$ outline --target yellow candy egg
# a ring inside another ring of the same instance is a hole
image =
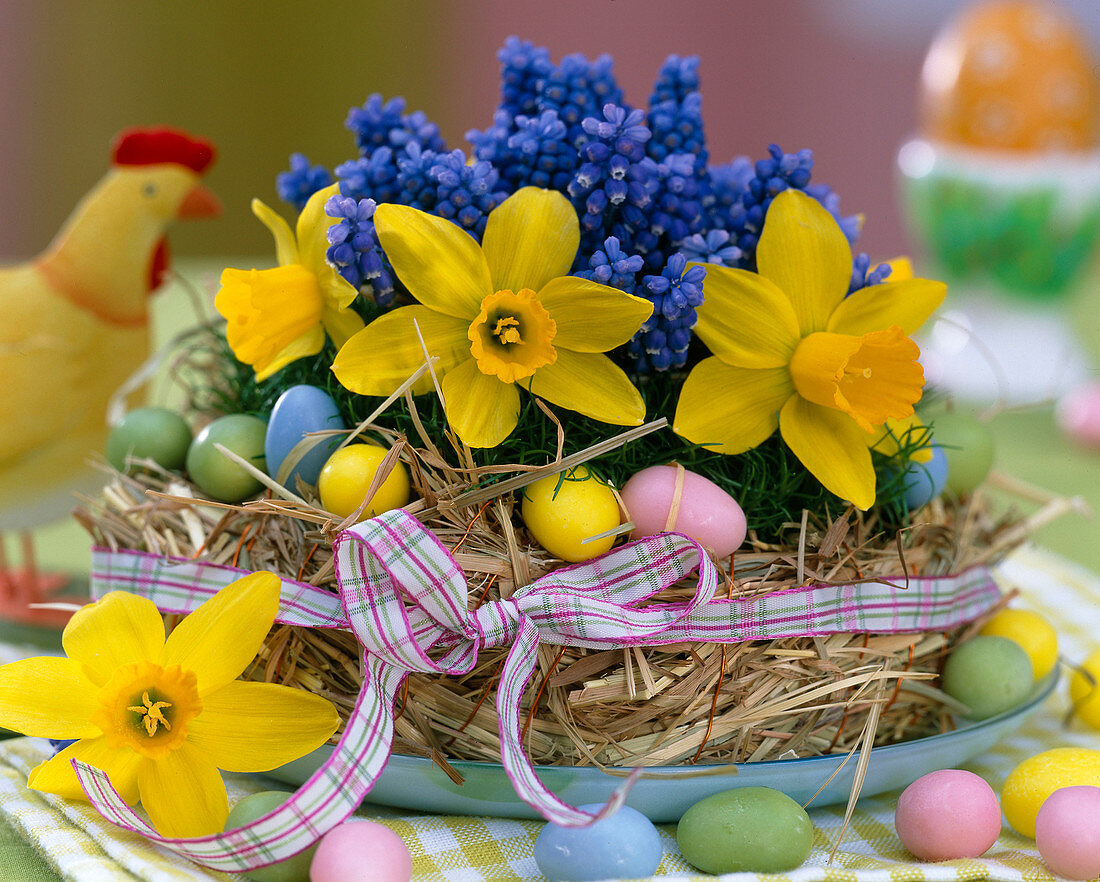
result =
[[[526,526],[537,541],[555,556],[569,562],[580,562],[603,554],[612,547],[615,537],[611,536],[589,542],[583,540],[614,528],[621,523],[619,506],[614,493],[607,483],[597,477],[584,465],[566,472],[549,476],[533,483],[524,489],[521,511]]]
[[[1071,747],[1062,747],[1040,753],[1020,763],[1006,779],[1001,796],[1002,810],[1010,825],[1023,835],[1034,838],[1036,817],[1042,804],[1054,791],[1064,787],[1081,785],[1100,786],[1100,750]]]
[[[1053,3],[1005,1],[970,5],[941,32],[928,52],[922,73],[921,110],[924,133],[935,140],[981,148],[1022,151],[1078,151],[1092,149],[1098,142],[1097,122],[1100,117],[1100,90],[1095,65],[1081,27]]]
[[[322,468],[318,482],[318,490],[324,509],[343,518],[352,514],[364,500],[376,473],[387,452],[384,448],[371,444],[352,444],[335,452]],[[376,492],[360,518],[362,520],[405,505],[409,501],[410,487],[408,472],[399,460]]]
[[[1058,641],[1056,631],[1043,616],[1031,611],[1019,609],[1003,609],[989,620],[980,630],[981,635],[1003,637],[1013,641],[1022,647],[1031,661],[1035,679],[1041,679],[1053,669],[1058,657]]]
[[[1070,682],[1070,692],[1075,714],[1091,727],[1100,730],[1100,649],[1090,655],[1082,666],[1091,675],[1095,682],[1091,682],[1082,672],[1075,673]]]

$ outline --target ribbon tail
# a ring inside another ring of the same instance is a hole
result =
[[[582,811],[560,799],[541,782],[521,743],[521,719],[520,702],[538,660],[539,630],[529,618],[524,617],[520,622],[517,636],[503,666],[497,693],[497,705],[502,765],[520,799],[540,813],[546,820],[563,827],[586,827],[614,813],[623,805],[630,790],[642,770],[636,768],[596,814]]]
[[[74,759],[73,767],[87,797],[99,813],[116,826],[140,834],[174,852],[208,868],[231,873],[256,869],[286,859],[307,848],[353,813],[376,782],[390,756],[393,734],[393,703],[408,673],[364,652],[364,684],[344,732],[331,757],[279,809],[248,825],[231,831],[194,838],[172,838],[159,835],[123,801],[103,771]]]

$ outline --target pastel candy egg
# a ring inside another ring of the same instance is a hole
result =
[[[1036,818],[1041,807],[1050,795],[1061,788],[1080,785],[1100,787],[1100,751],[1075,747],[1061,747],[1043,752],[1023,761],[1010,773],[1002,788],[1001,803],[1005,818],[1013,828],[1025,836],[1032,837],[1036,836]]]
[[[977,636],[956,646],[945,662],[942,677],[942,688],[946,693],[969,707],[968,718],[976,720],[986,719],[1013,708],[1025,700],[1031,691],[1034,681],[1032,666],[1026,652],[1014,641],[998,636]]]
[[[1100,873],[1100,786],[1072,786],[1058,789],[1043,802],[1035,822],[1036,845],[1044,861],[1053,873],[1074,880],[1095,879]]]
[[[279,863],[262,868],[248,871],[244,877],[255,882],[309,882],[310,863],[316,850],[315,845]],[[238,802],[229,813],[224,829],[228,831],[248,824],[260,818],[281,806],[291,794],[279,791],[264,791],[246,797]]]
[[[260,470],[265,471],[264,446],[266,423],[262,420],[246,414],[234,414],[218,418],[203,429],[192,441],[186,456],[186,468],[192,479],[210,498],[224,502],[238,502],[257,492],[263,486],[255,477],[220,452],[215,445],[220,444]]]
[[[588,542],[583,540],[613,529],[621,523],[618,501],[610,487],[587,467],[582,465],[568,471],[543,478],[524,488],[521,506],[522,517],[529,531],[543,547],[564,561],[579,562],[599,556],[612,548],[615,537],[611,536]]]
[[[996,795],[988,783],[974,773],[954,769],[935,771],[918,778],[903,791],[895,808],[894,823],[901,842],[915,856],[922,861],[939,861],[981,856],[993,845],[1001,831],[1001,812]]]
[[[1091,681],[1081,670],[1075,672],[1070,682],[1070,693],[1075,714],[1090,727],[1100,730],[1100,684],[1100,658],[1100,649],[1090,655],[1081,667],[1092,677]]]
[[[333,453],[321,470],[317,485],[322,505],[326,510],[343,518],[350,516],[362,503],[370,489],[375,475],[387,453],[386,449],[374,444],[351,444]],[[380,485],[361,515],[362,520],[405,505],[409,501],[410,487],[408,472],[403,463],[398,461],[384,481]]]
[[[1039,679],[1044,677],[1053,669],[1058,657],[1058,639],[1055,630],[1043,616],[1028,610],[1006,608],[994,615],[981,629],[979,633],[986,636],[999,636],[1012,640],[1023,648],[1032,664],[1034,678]]]
[[[192,439],[192,433],[186,421],[177,412],[163,408],[149,407],[136,409],[129,412],[111,429],[107,439],[105,453],[110,464],[118,471],[125,471],[127,457],[135,459],[151,459],[163,468],[169,470],[180,470],[184,465],[188,448]]]
[[[799,867],[809,855],[813,841],[813,828],[806,812],[797,802],[779,791],[764,787],[743,787],[712,795],[693,805],[682,817],[677,828],[677,842],[685,859],[704,872],[718,874],[739,872],[780,873]]]
[[[412,872],[412,858],[401,838],[389,828],[381,824],[363,820],[352,820],[333,828],[320,840],[310,868],[310,882],[409,882]]]
[[[644,815],[629,806],[624,806],[612,815],[584,828],[567,828],[548,823],[542,830],[535,843],[535,860],[540,872],[552,882],[586,882],[592,880],[639,878],[652,876],[659,865],[663,852],[659,832]],[[602,803],[579,806],[582,810],[594,813],[603,808]]]
[[[931,447],[931,458],[926,462],[910,461],[903,474],[906,505],[911,511],[922,507],[940,495],[947,484],[949,471],[947,458],[939,444]]]
[[[1100,448],[1100,384],[1090,384],[1067,392],[1058,402],[1055,413],[1057,424],[1066,436],[1075,442],[1087,447]]]
[[[309,385],[296,385],[287,389],[277,400],[269,418],[264,448],[268,474],[293,491],[297,486],[296,477],[311,485],[316,484],[322,468],[341,439],[336,435],[328,439],[310,439],[315,443],[286,476],[280,476],[279,472],[288,454],[309,433],[325,430],[345,430],[346,426],[334,400],[322,389]]]
[[[713,551],[718,558],[728,557],[744,540],[747,528],[745,515],[737,501],[715,483],[696,473],[685,469],[676,517],[672,525],[667,527],[668,517],[676,495],[677,467],[668,465],[648,467],[633,475],[622,488],[621,495],[629,516],[635,527],[631,534],[632,538],[641,538],[669,530],[685,533]]]
[[[968,496],[984,482],[993,465],[994,453],[993,435],[990,427],[962,411],[939,414],[932,420],[933,436],[937,445],[942,449],[947,461],[947,489],[959,497]]]

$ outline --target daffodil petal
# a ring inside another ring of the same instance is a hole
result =
[[[786,190],[775,197],[768,211],[756,253],[758,272],[777,285],[789,298],[797,315],[802,335],[824,330],[833,311],[846,295],[851,280],[852,256],[848,242],[836,221],[817,200],[796,190]]]
[[[333,184],[314,193],[310,196],[298,218],[296,227],[299,262],[320,278],[324,269],[331,269],[326,260],[326,252],[329,246],[327,235],[328,228],[339,221],[325,213],[325,205],[332,196],[339,194],[339,184]]]
[[[153,602],[146,598],[122,591],[111,591],[96,602],[83,607],[74,614],[64,629],[62,643],[64,650],[70,659],[83,665],[84,674],[97,686],[104,685],[119,666],[144,660],[159,663],[165,639],[165,632],[162,616]]]
[[[888,265],[891,269],[888,280],[892,282],[906,280],[914,278],[914,273],[911,259],[907,256],[902,255],[882,262],[874,267],[871,272],[878,269],[881,265]]]
[[[482,247],[491,275],[493,289],[518,291],[525,288],[538,292],[549,282],[568,273],[576,256],[579,244],[579,224],[576,211],[566,197],[557,191],[524,186],[489,214],[482,240]]]
[[[272,769],[305,755],[325,743],[338,727],[340,718],[331,702],[305,691],[275,684],[235,681],[203,699],[203,711],[188,724],[188,741],[199,749],[220,769],[235,772],[260,772]]]
[[[294,236],[287,221],[280,215],[259,199],[254,198],[251,204],[252,212],[268,229],[272,234],[275,241],[277,263],[282,266],[300,263],[298,250]]]
[[[605,352],[624,344],[630,340],[652,313],[653,307],[650,301],[592,281],[571,276],[562,276],[551,280],[538,291],[538,298],[556,323],[555,346],[578,352]]]
[[[910,453],[909,460],[926,464],[932,459],[933,451],[931,444],[932,432],[926,427],[918,414],[914,413],[907,417],[888,419],[885,424],[873,433],[864,433],[867,446],[873,451],[889,456],[897,455],[903,444],[909,448],[916,444],[922,445]]]
[[[915,333],[942,303],[946,294],[946,287],[942,282],[923,279],[906,279],[863,288],[845,299],[834,311],[827,324],[827,331],[858,336],[897,324],[908,335]]]
[[[358,290],[339,274],[333,266],[326,263],[315,271],[326,308],[344,310],[351,304],[359,294]]]
[[[281,350],[268,362],[255,365],[257,382],[263,381],[287,365],[301,358],[315,355],[323,349],[325,336],[323,326],[315,325],[302,334]]]
[[[727,454],[738,454],[757,446],[773,434],[778,425],[778,412],[795,391],[786,368],[751,369],[726,365],[717,356],[702,360],[692,371],[682,386],[674,421],[674,432],[694,443]]]
[[[340,383],[353,392],[366,395],[388,396],[425,363],[425,347],[430,356],[438,356],[440,360],[435,367],[436,373],[445,374],[471,358],[468,322],[419,305],[400,307],[379,317],[349,339],[336,355],[332,369]],[[431,377],[426,373],[412,388],[414,394],[422,394],[433,389]],[[423,347],[417,334],[417,326],[424,341]]]
[[[349,339],[365,327],[365,323],[360,315],[351,309],[337,309],[326,307],[322,314],[322,321],[324,329],[332,340],[337,349],[341,348]]]
[[[383,249],[399,278],[421,304],[446,315],[471,321],[478,314],[482,300],[493,292],[490,271],[481,247],[468,233],[450,221],[407,206],[385,203],[377,207],[374,216],[375,229]]]
[[[445,376],[442,387],[446,404],[447,420],[462,441],[471,447],[482,448],[495,447],[510,434],[518,422],[519,406],[519,393],[514,383],[504,382],[479,370],[475,361],[470,360],[463,363]]]
[[[800,339],[799,324],[790,300],[772,281],[758,274],[739,269],[706,265],[707,275],[704,281],[704,302],[698,309],[698,323],[694,331],[707,345],[713,353],[727,364],[748,368],[776,368],[787,364]]]
[[[100,729],[91,722],[91,715],[97,707],[97,689],[85,674],[80,663],[72,659],[44,656],[21,660],[0,667],[0,726],[30,736],[65,739],[94,737],[100,734]]]
[[[184,743],[180,748],[168,754],[165,758],[143,764],[138,774],[138,786],[142,805],[148,813],[154,827],[160,835],[176,838],[192,838],[222,831],[228,815],[228,801],[224,783],[214,763],[197,748],[189,743]]]
[[[868,510],[874,504],[876,479],[865,435],[852,418],[842,412],[807,401],[796,395],[789,400],[780,413],[780,429],[784,440],[790,449],[825,488],[842,499],[848,500],[861,510]]]
[[[109,776],[110,782],[128,804],[135,805],[139,796],[137,781],[140,769],[145,759],[135,751],[128,748],[108,748],[105,737],[79,740],[33,769],[28,776],[28,788],[66,798],[88,801],[72,766],[71,759],[79,760],[105,772]]]
[[[604,355],[558,349],[555,363],[539,368],[532,377],[524,382],[532,393],[551,402],[596,420],[617,425],[636,426],[644,421],[645,405],[641,395],[623,371]]]
[[[257,654],[272,625],[278,607],[280,581],[272,572],[260,571],[238,579],[219,591],[180,622],[169,636],[164,646],[163,663],[165,667],[176,664],[196,674],[199,695],[204,698],[237,678]]]

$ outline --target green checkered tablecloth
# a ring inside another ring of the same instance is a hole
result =
[[[89,806],[26,790],[26,772],[47,755],[47,743],[22,737],[0,744],[0,815],[43,855],[61,878],[75,882],[159,882],[234,878],[197,867],[103,821]],[[869,882],[873,880],[1051,880],[1032,842],[1007,828],[985,858],[933,864],[914,863],[893,832],[892,816],[896,793],[862,800],[832,864],[828,860],[843,820],[844,806],[811,810],[816,832],[814,850],[803,868],[773,879]],[[360,814],[390,826],[404,839],[414,858],[414,882],[479,882],[483,880],[542,880],[533,858],[533,844],[543,824],[533,821],[410,814],[367,805]],[[1100,578],[1059,557],[1035,548],[1023,548],[1001,566],[1000,577],[1006,586],[1021,589],[1021,603],[1046,613],[1060,633],[1065,658],[1083,659],[1096,644],[1100,626]],[[1025,757],[1056,746],[1072,745],[1100,748],[1100,735],[1075,724],[1066,730],[1061,722],[1068,705],[1065,686],[1018,731],[970,767],[998,789],[1011,769]],[[697,880],[714,877],[700,876],[682,859],[675,844],[675,825],[661,826],[665,852],[655,879]],[[226,776],[231,800],[273,786],[255,776]],[[757,879],[753,874],[739,874],[725,879]],[[11,879],[37,878],[24,872]]]

